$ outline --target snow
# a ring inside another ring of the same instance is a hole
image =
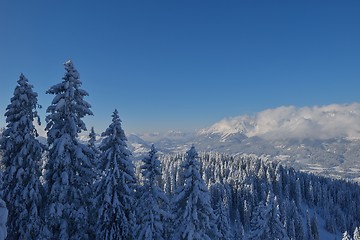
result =
[[[258,238],[259,233],[273,228],[280,237],[266,236],[276,238],[287,239],[285,230],[291,230],[291,226],[281,222],[281,214],[277,196],[272,197],[272,191],[285,199],[283,204],[290,200],[289,194],[295,195],[291,206],[300,216],[295,217],[302,220],[305,232],[311,215],[311,229],[317,229],[320,239],[339,239],[343,233],[331,234],[325,230],[325,218],[328,227],[330,213],[324,215],[320,200],[329,208],[335,207],[339,208],[339,218],[359,222],[352,214],[356,208],[343,206],[346,199],[350,199],[349,194],[340,191],[340,187],[350,187],[339,181],[338,186],[312,176],[309,181],[301,175],[287,169],[282,178],[280,169],[266,161],[259,163],[261,158],[271,160],[272,156],[265,154],[264,147],[259,150],[263,155],[259,158],[255,155],[241,155],[244,159],[235,167],[234,161],[220,167],[215,167],[222,159],[210,157],[201,164],[194,146],[187,153],[185,160],[178,166],[182,170],[167,166],[165,186],[175,183],[167,193],[173,198],[176,226],[171,226],[179,237],[210,239],[216,236],[216,221],[211,201],[215,198],[208,190],[215,181],[219,182],[231,204],[251,200],[252,204],[230,206],[219,200],[217,208],[224,217],[224,222],[231,219],[242,237],[245,224],[240,223],[239,208],[244,207],[244,221],[250,219],[250,214],[259,213],[259,219],[254,218],[251,231],[247,228],[245,234]],[[64,115],[59,115],[67,106],[63,95],[58,93],[47,111],[51,114],[49,128],[48,171],[54,172],[41,177],[44,182],[40,182],[40,175],[32,174],[30,180],[38,179],[38,183],[33,182],[33,186],[27,185],[18,195],[29,196],[34,200],[41,200],[36,187],[44,183],[47,188],[46,196],[50,201],[44,203],[47,212],[46,221],[44,225],[46,235],[50,235],[50,230],[57,234],[56,239],[67,239],[75,233],[74,239],[86,239],[83,229],[88,225],[87,194],[95,180],[86,146],[78,142],[78,133],[87,128],[80,118],[91,114],[88,103],[81,101],[68,110],[78,110],[76,117],[65,118],[67,124],[61,125]],[[140,224],[144,224],[140,230],[140,235],[153,239],[154,228],[158,229],[159,236],[164,234],[162,229],[170,227],[161,221],[167,218],[169,207],[165,195],[154,180],[161,177],[160,161],[156,159],[154,146],[145,162],[149,165],[143,169],[143,185],[137,185],[134,170],[119,116],[115,109],[112,123],[103,135],[101,149],[103,163],[100,170],[103,174],[99,179],[97,195],[102,195],[97,205],[98,217],[97,228],[90,230],[99,231],[99,238],[103,238],[100,225],[107,224],[109,219],[114,220],[104,227],[114,239],[126,232],[121,238],[128,238],[133,235],[136,227],[135,220]],[[303,139],[312,137],[322,140],[330,138],[356,139],[360,137],[360,128],[357,123],[360,119],[360,103],[347,105],[334,105],[306,108],[297,108],[292,106],[266,110],[253,116],[244,116],[222,120],[208,129],[201,130],[197,135],[209,135],[206,139],[215,139],[222,143],[234,141],[233,135],[252,137],[260,136],[266,139],[277,140],[285,138]],[[272,159],[289,162],[293,157],[289,152],[293,150],[297,157],[308,157],[303,159],[312,173],[331,170],[348,174],[359,173],[360,165],[352,165],[346,169],[341,165],[327,169],[318,161],[329,156],[323,153],[311,152],[305,143],[291,145],[276,142],[277,153],[282,152]],[[24,227],[36,226],[36,219],[28,216],[29,223],[22,223],[21,218],[13,215],[14,209],[19,209],[19,202],[30,202],[24,198],[19,200],[12,196],[5,198],[11,211],[8,219],[8,211],[4,201],[0,199],[0,240],[5,239],[7,235],[6,223],[8,224],[9,238],[14,238],[10,235]],[[69,97],[89,95],[84,91],[73,86],[81,83],[71,61],[65,63],[67,81],[63,85]],[[14,177],[21,184],[29,168],[24,165],[34,159],[20,156],[13,159],[20,167],[9,166],[5,177]],[[343,146],[335,147],[339,142],[324,141],[320,144],[311,142],[314,150],[322,146],[325,152],[338,155],[336,160],[341,162],[345,157]],[[175,150],[184,149],[193,135],[175,131],[171,131],[161,136],[173,141],[183,141],[183,145],[171,148]],[[5,151],[16,150],[16,144],[29,139],[29,134],[22,136],[11,133],[15,143],[6,144]],[[132,143],[136,154],[146,151],[146,142],[133,136],[138,142]],[[19,154],[42,152],[31,145],[18,150]],[[12,126],[19,133],[22,125],[30,123],[27,118],[23,117]],[[15,99],[13,105],[19,107],[22,101],[31,101],[26,95],[20,95],[19,100]],[[61,85],[55,85],[47,92],[55,94],[62,91]],[[338,191],[346,196],[334,196],[324,184],[328,183],[332,191]],[[233,149],[223,143],[222,150],[228,153]],[[29,212],[36,214],[38,210],[34,202]],[[355,193],[350,196],[358,199],[351,203],[357,203],[360,195]],[[222,232],[230,231],[228,224],[224,224]],[[7,182],[4,186],[14,189],[22,189],[22,187],[12,187]],[[14,219],[21,227],[15,227],[10,224]],[[263,198],[268,191],[269,195],[266,205]],[[235,137],[235,144],[239,144],[243,139]],[[225,186],[222,181],[226,178],[231,184]],[[141,194],[140,200],[135,206],[135,198]],[[344,228],[353,228],[343,220]],[[247,158],[257,159],[254,164],[249,162]],[[160,138],[160,134],[153,134],[153,139]],[[259,186],[255,189],[255,181],[259,181]],[[294,194],[288,187],[295,187]],[[247,142],[246,146],[253,146],[252,142]],[[253,195],[258,194],[256,203]],[[138,216],[133,217],[136,208]],[[170,192],[177,188],[177,193]],[[24,216],[26,209],[20,213]],[[216,148],[210,143],[210,148]],[[317,196],[319,202],[314,201]]]
[[[325,230],[324,225],[325,227],[325,222],[323,218],[320,215],[316,214],[317,221],[318,225],[318,229],[319,235],[320,240],[328,240],[337,239],[341,239],[342,235],[341,233],[335,234],[329,233],[329,232]],[[314,212],[313,209],[308,209],[308,206],[304,205],[302,205],[302,210],[304,213],[308,210],[310,216],[313,216]],[[308,230],[306,228],[306,218],[304,215],[302,219],[304,230]]]
[[[225,137],[234,134],[242,133],[249,137],[258,136],[273,140],[278,139],[302,139],[306,138],[319,139],[339,138],[340,137],[351,139],[360,139],[360,131],[360,103],[354,103],[352,104],[336,104],[323,106],[305,107],[299,108],[292,106],[285,106],[263,111],[251,116],[246,115],[224,119],[208,128],[200,130],[198,134],[219,134]]]
[[[65,103],[65,99],[63,98],[61,99],[60,99],[56,105],[55,110],[56,111],[57,111],[62,108],[64,107]]]

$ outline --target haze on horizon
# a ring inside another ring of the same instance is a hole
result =
[[[62,63],[71,58],[81,76],[83,87],[91,95],[86,99],[92,106],[93,116],[85,119],[88,128],[94,126],[98,133],[102,131],[110,124],[112,111],[117,107],[126,132],[163,131],[171,129],[188,131],[207,127],[226,117],[248,115],[282,106],[308,107],[359,102],[360,76],[360,27],[360,1],[339,2],[335,1],[270,2],[266,1],[229,1],[225,3],[216,1],[181,1],[176,2],[160,1],[120,2],[112,1],[107,3],[93,2],[84,3],[71,1],[51,2],[42,0],[34,2],[0,2],[0,126],[5,126],[4,114],[21,72],[27,77],[39,96],[39,103],[44,107],[40,112],[44,124],[46,115],[45,111],[54,96],[44,94],[50,86],[60,82],[64,72]]]

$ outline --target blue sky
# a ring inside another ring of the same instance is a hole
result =
[[[360,1],[214,1],[210,0],[158,1],[50,1],[41,0],[37,1],[0,1],[0,127],[5,125],[4,114],[21,71],[34,86],[34,90],[39,93],[39,102],[44,108],[40,111],[44,123],[45,111],[54,96],[44,94],[47,89],[60,81],[64,73],[63,64],[67,59],[72,59],[81,76],[83,87],[90,95],[86,100],[91,104],[94,116],[85,118],[88,128],[94,125],[97,131],[102,131],[110,124],[112,111],[117,108],[126,131],[131,132],[199,129],[208,126],[225,117],[256,113],[265,109],[284,105],[307,106],[359,102],[360,95]]]

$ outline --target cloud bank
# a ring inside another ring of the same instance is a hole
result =
[[[285,106],[266,110],[258,113],[252,116],[247,115],[224,119],[207,129],[203,129],[198,133],[202,134],[207,134],[216,133],[224,136],[238,133],[242,133],[249,137],[257,136],[268,139],[324,139],[339,138],[360,139],[360,103],[355,103],[351,104],[335,104],[324,106],[303,107]]]

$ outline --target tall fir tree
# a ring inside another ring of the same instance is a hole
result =
[[[88,115],[92,115],[90,108],[90,104],[83,99],[89,94],[80,87],[82,83],[78,72],[71,61],[68,61],[64,64],[66,72],[62,82],[51,87],[46,93],[55,95],[51,104],[47,109],[48,116],[46,117],[47,125],[46,127],[49,147],[48,160],[45,166],[45,180],[47,196],[47,207],[45,215],[47,221],[43,232],[45,238],[58,239],[86,239],[88,236],[88,215],[87,196],[90,191],[92,185],[95,177],[94,167],[89,157],[92,151],[88,146],[79,142],[77,138],[79,133],[87,130],[82,118]]]
[[[229,206],[228,199],[227,197],[225,188],[219,183],[217,183],[211,186],[211,192],[214,208],[214,213],[216,217],[216,223],[219,234],[220,239],[224,240],[229,239],[233,239],[234,237],[232,233],[231,224],[230,226]]]
[[[319,235],[317,223],[316,213],[314,213],[312,218],[311,219],[311,232],[313,236],[313,239],[315,240],[319,240]]]
[[[289,205],[288,204],[287,217],[293,225],[295,234],[295,238],[293,235],[294,234],[288,234],[291,239],[301,240],[304,239],[304,233],[302,220],[300,214],[299,214],[297,206],[294,200],[293,199]],[[292,226],[288,226],[288,228],[292,228]],[[293,229],[288,229],[288,231],[291,231]]]
[[[96,195],[95,196],[96,188],[96,182],[101,176],[100,170],[99,169],[100,163],[99,159],[100,155],[100,151],[98,147],[97,145],[96,147],[96,134],[93,126],[91,129],[88,136],[89,138],[87,145],[88,146],[90,150],[87,155],[89,159],[89,160],[94,167],[94,171],[96,175],[94,182],[90,187],[91,188],[87,189],[91,191],[85,193],[86,199],[87,197],[87,202],[86,202],[89,207],[90,211],[88,215],[88,221],[90,226],[95,226],[97,219],[97,214],[95,210],[94,212],[94,207]],[[89,233],[90,239],[94,239],[96,235],[96,229],[92,227],[89,228]]]
[[[137,204],[137,217],[138,225],[136,231],[136,239],[148,240],[159,239],[159,240],[166,239],[166,223],[169,218],[169,213],[166,211],[169,204],[168,199],[164,192],[159,188],[159,180],[161,176],[161,167],[160,162],[157,157],[157,152],[153,144],[149,153],[149,154],[150,155],[142,160],[143,164],[141,167],[144,183],[139,189],[140,195]]]
[[[37,93],[33,92],[33,87],[28,81],[25,76],[21,74],[16,87],[10,104],[8,105],[5,113],[7,125],[0,140],[0,147],[3,152],[2,164],[5,169],[3,176],[3,189],[2,187],[3,198],[6,202],[8,207],[9,213],[7,225],[8,227],[8,239],[38,239],[41,232],[42,220],[40,216],[40,211],[43,195],[43,190],[40,181],[41,172],[40,167],[41,158],[44,147],[36,138],[38,134],[33,123],[36,118],[40,125],[39,117],[36,110],[39,107],[37,103]]]
[[[135,229],[135,219],[133,206],[135,202],[134,196],[134,192],[136,180],[135,178],[134,167],[130,158],[131,154],[127,147],[126,143],[127,139],[121,125],[121,121],[116,109],[112,116],[112,122],[102,135],[104,138],[100,145],[101,154],[100,161],[101,161],[100,170],[103,174],[96,188],[96,193],[95,206],[98,212],[98,216],[96,226],[97,235],[96,239],[104,239],[108,240],[119,239],[134,239],[133,232]]]
[[[251,229],[249,239],[261,239],[268,240],[273,239],[284,240],[289,239],[285,228],[281,222],[280,217],[279,205],[275,196],[270,192],[267,197],[266,203],[261,202],[255,209],[251,222]]]
[[[100,175],[99,168],[100,163],[99,159],[100,155],[100,151],[98,147],[95,143],[96,143],[96,134],[93,127],[92,126],[89,135],[89,139],[87,145],[89,149],[86,153],[87,158],[89,159],[89,164],[94,167],[93,168],[93,174],[95,174],[95,177],[91,179],[94,179],[93,184],[90,185],[85,194],[88,199],[88,205],[89,205],[93,206],[94,200],[95,184],[94,184]]]
[[[183,176],[185,181],[183,186],[180,186],[173,198],[174,228],[175,228],[171,239],[185,239],[189,240],[198,239],[212,239],[220,237],[216,225],[216,219],[210,201],[210,194],[200,174],[200,164],[198,160],[198,154],[193,145],[190,150],[186,154],[186,160],[180,165],[184,169]]]
[[[306,212],[306,218],[307,234],[307,239],[310,240],[314,240],[314,238],[312,232],[311,221],[308,209]]]
[[[99,176],[99,172],[98,172],[100,161],[99,163],[100,151],[97,145],[96,144],[96,134],[93,126],[91,129],[88,136],[89,136],[89,141],[88,139],[87,145],[88,149],[85,153],[87,158],[88,158],[89,164],[92,168],[92,176],[94,177],[90,178],[94,181],[92,183],[87,190],[88,192],[86,193],[87,197],[91,198],[93,196],[94,184],[93,184]]]

